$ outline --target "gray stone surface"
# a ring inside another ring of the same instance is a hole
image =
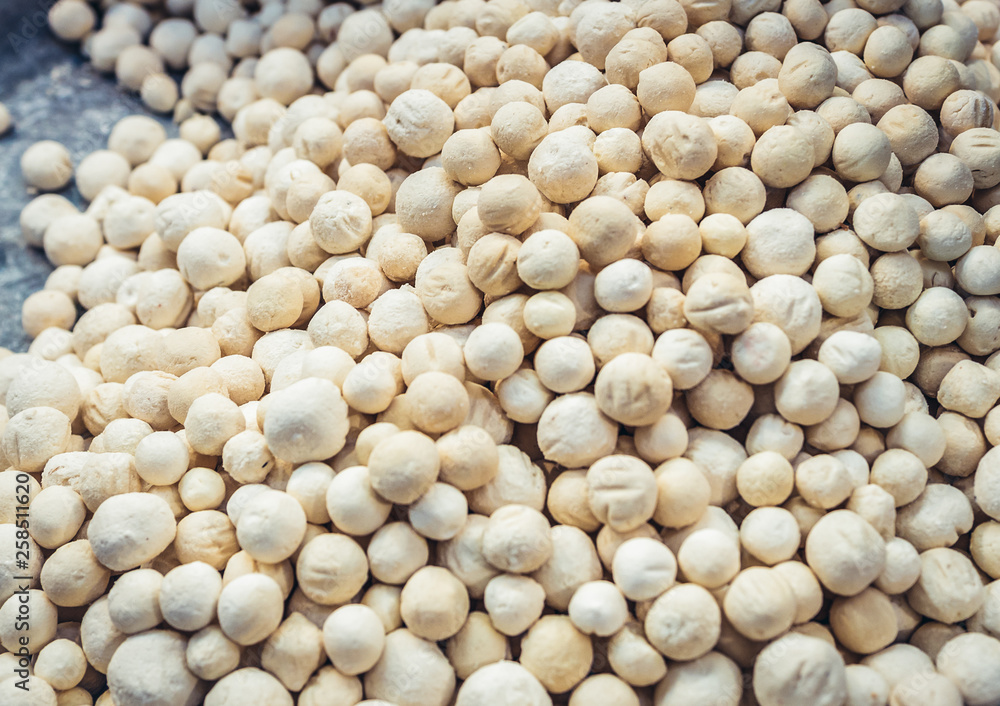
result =
[[[67,146],[76,165],[88,152],[105,147],[108,134],[116,121],[131,113],[148,113],[136,96],[128,95],[117,87],[113,76],[102,75],[86,64],[77,46],[60,43],[45,27],[45,14],[52,1],[0,0],[0,101],[6,104],[14,118],[14,130],[0,138],[0,346],[20,351],[26,350],[30,342],[20,327],[20,306],[28,295],[42,287],[51,267],[40,250],[26,247],[22,240],[18,220],[19,211],[32,199],[21,179],[19,161],[22,154],[33,142],[52,138]],[[83,202],[72,184],[62,194],[79,205]],[[176,128],[166,119],[158,117],[166,125],[170,136],[176,136]]]

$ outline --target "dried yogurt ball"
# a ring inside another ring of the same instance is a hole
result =
[[[48,549],[54,549],[73,539],[86,517],[86,507],[77,492],[68,486],[52,485],[40,490],[30,502],[28,512],[29,534],[41,546]]]
[[[625,598],[615,584],[607,581],[591,581],[579,586],[571,599],[568,609],[569,617],[578,630],[586,634],[607,637],[617,632],[625,623],[629,616],[628,609]]]
[[[454,130],[454,115],[447,103],[430,91],[422,89],[412,89],[404,92],[392,101],[386,114],[384,121],[388,133],[394,144],[403,152],[414,157],[425,158],[439,153]]]
[[[499,661],[479,668],[466,678],[457,694],[455,706],[491,706],[498,703],[498,697],[502,706],[513,706],[514,701],[506,702],[504,694],[510,694],[519,706],[551,706],[552,700],[545,688],[533,674],[519,663],[507,661]]]
[[[816,266],[813,278],[813,285],[816,290],[825,311],[835,316],[849,318],[860,314],[871,302],[874,290],[874,283],[872,277],[864,263],[852,254],[840,253],[826,258]]]
[[[12,467],[29,472],[37,472],[43,470],[47,462],[53,457],[67,450],[71,437],[71,422],[63,412],[50,407],[31,407],[17,414],[7,423],[0,439],[0,453]]]
[[[909,604],[916,612],[933,620],[949,624],[965,620],[979,610],[984,600],[984,587],[975,566],[964,554],[949,548],[940,547],[927,550],[920,555],[921,570],[920,577],[907,594]]]
[[[580,252],[575,242],[566,233],[552,229],[545,229],[534,232],[526,238],[517,252],[517,272],[520,279],[531,288],[542,290],[559,289],[571,283],[576,276],[579,268]]]
[[[769,640],[786,631],[794,621],[796,609],[795,597],[787,583],[779,574],[765,567],[752,567],[738,573],[727,589],[723,605],[726,617],[739,633],[753,640]]]
[[[769,129],[760,136],[753,148],[751,156],[751,164],[753,171],[765,185],[774,188],[788,188],[797,185],[808,177],[814,165],[815,153],[813,145],[804,131],[791,125],[778,125]]]
[[[846,669],[843,660],[832,644],[821,639],[792,632],[770,644],[759,654],[754,664],[753,679],[754,694],[761,706],[779,706],[792,703],[808,703],[820,706],[837,706],[844,703],[847,695]],[[802,674],[808,674],[810,678],[803,678]]]
[[[838,173],[848,181],[863,182],[878,179],[887,169],[892,153],[889,138],[876,126],[865,123],[853,123],[840,130],[834,142],[832,154],[834,166]]]
[[[671,179],[693,180],[704,175],[714,164],[718,151],[714,134],[705,119],[675,110],[668,110],[654,114],[645,127],[642,137],[643,148],[663,175]]]
[[[579,249],[580,256],[590,264],[598,266],[608,265],[620,259],[634,247],[637,236],[642,232],[642,224],[628,206],[621,201],[610,196],[597,195],[588,198],[576,207],[570,215],[568,233]]]
[[[686,458],[676,458],[667,461],[659,466],[654,473],[658,491],[653,518],[660,525],[671,528],[678,528],[693,524],[701,518],[709,503],[713,490],[713,483],[703,468]]]
[[[329,380],[321,378],[305,378],[274,394],[269,398],[264,419],[263,431],[269,447],[277,458],[294,463],[325,460],[332,457],[343,448],[348,430],[347,414],[348,408],[336,385]]]
[[[34,667],[35,675],[43,679],[53,687],[65,690],[71,689],[77,685],[86,673],[87,664],[86,657],[81,647],[76,643],[64,638],[60,638],[46,645],[38,654]]]
[[[243,507],[236,522],[236,533],[241,547],[256,560],[268,563],[277,563],[289,558],[298,548],[306,533],[306,517],[301,505],[294,497],[281,491],[274,490],[269,492],[265,491],[258,494]]]
[[[437,439],[436,444],[440,458],[440,478],[461,490],[472,490],[488,483],[497,475],[499,467],[499,455],[497,444],[487,431],[477,426],[465,425]]]
[[[68,150],[60,143],[50,140],[44,140],[33,144],[23,153],[20,163],[23,178],[27,185],[42,191],[56,191],[66,186],[72,177],[73,173],[71,158]]]
[[[695,387],[708,375],[713,366],[713,354],[711,346],[703,335],[691,329],[681,328],[665,331],[658,337],[652,351],[652,356],[669,374],[675,389],[686,390]]]
[[[735,369],[742,379],[752,384],[758,385],[772,383],[782,376],[791,361],[791,345],[786,334],[778,327],[768,322],[758,322],[751,325],[733,339],[730,355]]]
[[[708,528],[696,529],[684,539],[678,551],[678,563],[686,579],[705,588],[714,589],[722,586],[731,581],[740,572],[740,553],[739,538],[719,529]]]
[[[136,471],[143,480],[154,485],[171,485],[179,481],[186,472],[190,463],[189,452],[182,438],[171,432],[159,431],[146,436],[136,445],[134,453]]]
[[[329,191],[319,198],[309,217],[311,232],[316,244],[325,251],[334,255],[352,252],[360,248],[372,235],[372,215],[370,207],[361,197],[347,191]]]
[[[110,618],[115,627],[123,633],[130,634],[141,632],[155,627],[161,623],[163,618],[159,605],[159,590],[164,576],[154,569],[137,569],[127,572],[118,578],[109,592],[107,605]]]
[[[779,274],[766,277],[753,285],[750,291],[754,309],[754,319],[774,324],[783,330],[791,343],[793,355],[802,352],[816,337],[820,332],[822,319],[822,308],[819,298],[811,285],[801,278],[790,275]]]
[[[519,635],[531,627],[540,617],[545,606],[545,589],[531,577],[514,574],[501,574],[489,580],[486,585],[483,597],[485,607],[493,627],[504,635]]]
[[[460,531],[466,520],[468,513],[468,503],[464,494],[455,487],[447,483],[436,483],[408,509],[408,518],[412,526],[423,536],[438,541],[444,541],[450,539]]]
[[[541,567],[551,557],[553,547],[549,532],[550,528],[547,519],[538,511],[523,505],[507,505],[497,510],[491,515],[482,537],[482,552],[487,561],[498,569],[515,573],[529,573]]]
[[[530,630],[522,642],[520,663],[537,678],[549,692],[558,694],[568,691],[585,678],[591,668],[593,660],[593,649],[590,638],[577,630],[568,617],[560,615],[548,615],[539,620]]]
[[[441,433],[449,431],[460,425],[469,413],[469,396],[462,382],[447,373],[430,371],[420,374],[409,383],[407,391],[411,412],[411,419],[418,428],[428,433]]]
[[[612,565],[613,580],[627,599],[638,602],[654,599],[673,586],[677,573],[677,562],[669,548],[657,539],[642,537],[635,537],[626,541],[620,545],[615,553]]]
[[[696,279],[688,290],[684,303],[684,315],[693,327],[714,333],[737,334],[743,331],[753,322],[754,308],[750,291],[745,282],[738,277],[724,272],[709,272]]]
[[[653,277],[650,268],[637,260],[627,259],[612,264],[602,270],[595,279],[595,298],[600,306],[608,311],[617,312],[633,311],[644,306],[648,301],[653,289]]]
[[[440,467],[440,460],[437,449],[432,440],[420,432],[407,430],[387,437],[374,447],[368,461],[369,477],[372,489],[385,500],[401,504],[410,504],[416,501],[432,487],[437,478]]]
[[[985,706],[1000,700],[1000,642],[995,637],[974,632],[969,632],[954,637],[943,645],[936,658],[938,671],[956,684],[966,703],[972,706]]]
[[[775,404],[780,414],[789,421],[797,424],[808,425],[817,424],[825,420],[833,413],[839,399],[839,384],[833,372],[823,364],[816,361],[805,359],[793,362],[775,385]]]
[[[650,607],[645,619],[645,633],[651,645],[672,660],[690,660],[703,656],[718,642],[721,628],[721,610],[709,590],[695,584],[679,584],[660,596]]]
[[[368,563],[364,550],[354,541],[345,535],[334,533],[314,535],[301,549],[295,567],[296,578],[306,597],[321,605],[328,606],[346,604],[362,587],[368,579]]]
[[[224,586],[219,596],[218,609],[219,625],[228,638],[240,645],[251,645],[262,641],[274,632],[280,624],[284,608],[283,593],[277,582],[269,576],[258,573],[250,573],[235,579]]]
[[[878,589],[869,587],[856,596],[845,598],[837,598],[831,606],[830,615],[831,628],[840,643],[852,651],[861,654],[872,654],[889,645],[896,638],[897,626],[892,604],[889,598]]]
[[[741,253],[742,262],[752,275],[758,279],[775,274],[803,275],[811,267],[816,253],[813,226],[805,216],[791,208],[767,210],[746,225],[747,241]]]
[[[103,565],[115,571],[129,570],[155,558],[173,542],[176,532],[176,521],[168,503],[158,496],[148,493],[125,493],[107,498],[96,510],[88,526],[88,535],[93,553]]]
[[[880,575],[885,564],[885,543],[875,529],[857,514],[847,510],[836,510],[821,517],[808,532],[805,547],[806,560],[826,588],[839,595],[851,596],[861,592]]]
[[[652,518],[656,508],[656,478],[647,464],[639,459],[623,455],[612,455],[604,458],[591,465],[587,473],[588,498],[590,507],[596,518],[617,532],[627,532],[635,529]]]
[[[465,622],[469,611],[469,599],[467,589],[456,576],[446,569],[433,566],[426,566],[417,570],[407,581],[400,596],[400,615],[407,628],[417,635],[425,639],[438,641],[447,639],[457,633]]]
[[[599,172],[598,162],[586,138],[593,139],[593,133],[581,126],[573,127],[546,135],[532,153],[528,162],[528,176],[541,194],[554,203],[564,204],[583,200],[591,193],[597,183]],[[545,79],[552,75],[551,70]]]
[[[199,453],[212,456],[221,455],[226,442],[235,435],[245,430],[245,421],[238,405],[226,396],[215,392],[199,396],[191,405],[185,419],[186,438],[192,449]]]
[[[887,428],[895,425],[901,420],[905,411],[905,388],[901,380],[890,373],[879,371],[854,388],[854,403],[861,421],[876,428]]]
[[[750,555],[768,565],[773,565],[792,558],[798,550],[800,542],[800,534],[799,527],[793,515],[783,508],[771,507],[760,507],[747,514],[740,526],[740,539],[743,546]]]
[[[179,704],[190,703],[200,698],[198,678],[188,669],[186,662],[186,640],[180,633],[164,630],[153,630],[129,637],[118,645],[124,649],[115,649],[107,669],[109,692],[114,700],[121,703],[140,702],[167,704]],[[156,665],[156,669],[149,669],[152,664]]]
[[[203,562],[195,561],[175,567],[164,576],[160,584],[159,597],[160,611],[165,622],[175,629],[192,632],[205,627],[214,621],[219,593],[222,588],[222,576],[211,566]]]
[[[399,629],[388,634],[382,657],[373,669],[367,673],[364,679],[364,691],[374,704],[413,703],[448,704],[455,689],[455,672],[444,655],[435,644],[419,638],[406,629]],[[406,680],[400,679],[400,674],[411,675]]]
[[[855,232],[867,245],[884,252],[895,252],[904,250],[914,243],[920,235],[920,224],[918,215],[906,198],[897,194],[887,193],[880,193],[867,198],[855,209],[852,222]]]
[[[882,348],[878,340],[871,336],[860,332],[843,330],[835,332],[819,347],[818,360],[832,371],[840,383],[847,385],[859,383],[870,378],[878,372],[882,356]]]
[[[340,470],[329,483],[326,495],[326,509],[336,529],[349,535],[364,535],[371,534],[384,524],[390,513],[392,505],[379,498],[371,488],[368,470],[365,466],[353,466]]]
[[[652,357],[637,353],[623,353],[604,365],[597,376],[594,389],[599,408],[612,419],[628,426],[643,426],[654,423],[666,412],[672,396],[672,384],[668,375]]]
[[[363,673],[372,668],[381,656],[385,641],[385,627],[375,611],[366,605],[352,604],[341,607],[332,612],[323,624],[323,642],[326,652],[334,666],[344,675],[354,675]]]
[[[513,374],[520,366],[524,356],[524,348],[521,340],[516,331],[504,323],[494,322],[476,327],[468,338],[463,349],[466,364],[472,374],[484,380],[500,380]]]
[[[593,395],[583,392],[560,396],[547,406],[538,423],[537,436],[539,447],[546,459],[569,468],[587,466],[613,451],[618,437],[618,426],[601,411]]]
[[[930,346],[943,346],[958,339],[966,328],[969,318],[967,309],[961,297],[954,291],[945,287],[936,286],[925,290],[906,311],[906,326],[920,343]]]
[[[795,472],[796,486],[802,499],[811,506],[826,509],[832,508],[840,504],[850,496],[855,486],[855,482],[847,466],[836,456],[825,454],[819,454],[798,463]]]
[[[737,706],[743,694],[743,675],[735,662],[719,652],[713,651],[698,659],[687,662],[672,664],[669,673],[657,686],[655,692],[656,703],[662,706],[678,706],[691,703],[713,703],[719,706]]]

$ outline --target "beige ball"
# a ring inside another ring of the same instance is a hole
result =
[[[651,644],[667,657],[676,660],[690,660],[703,656],[715,645],[719,637],[721,626],[721,612],[714,598],[706,589],[694,584],[683,584],[674,587],[662,595],[652,604],[645,618],[645,633]]]

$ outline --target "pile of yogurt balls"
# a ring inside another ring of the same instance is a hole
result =
[[[248,706],[999,706],[1000,698],[1000,230],[1000,4],[995,0],[491,0],[391,0],[359,9],[312,0],[263,1],[258,8],[213,0],[104,2],[102,18],[83,0],[59,0],[50,11],[51,26],[155,110],[174,111],[179,137],[142,115],[117,122],[106,146],[77,162],[55,141],[33,145],[22,158],[25,183],[38,192],[59,191],[73,179],[88,208],[42,192],[20,214],[22,233],[56,268],[22,308],[31,348],[0,359],[0,703],[12,706]]]

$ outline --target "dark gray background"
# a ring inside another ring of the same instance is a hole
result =
[[[113,76],[103,75],[91,68],[82,57],[78,46],[61,43],[49,31],[46,24],[46,13],[53,0],[0,0],[0,101],[6,104],[14,119],[14,129],[0,138],[0,346],[19,351],[26,350],[30,341],[21,329],[20,318],[21,304],[30,293],[42,288],[51,267],[40,250],[26,247],[22,240],[18,219],[20,211],[32,198],[21,178],[19,161],[22,154],[33,142],[52,138],[64,144],[70,152],[75,166],[88,153],[105,147],[108,134],[116,121],[132,113],[149,113],[137,98],[119,89]],[[78,205],[85,206],[74,185],[60,192]],[[176,130],[166,118],[158,117],[166,125],[170,136],[176,136]]]

